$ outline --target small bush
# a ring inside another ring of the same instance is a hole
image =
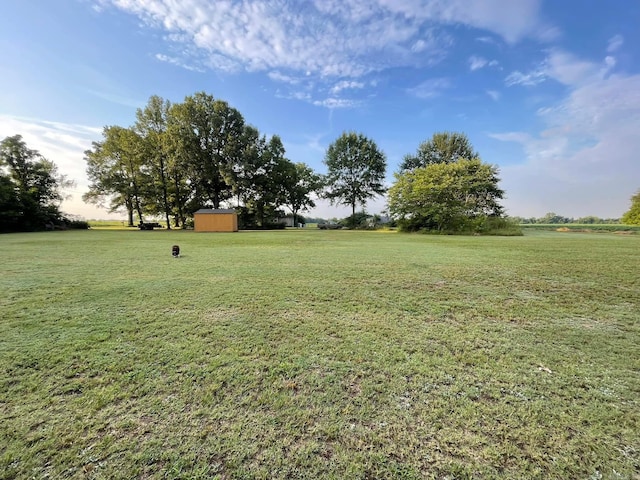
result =
[[[85,230],[90,228],[89,222],[88,222],[84,220],[68,220],[68,219],[64,221],[64,223],[67,229],[70,229]]]
[[[416,232],[432,234],[453,235],[483,235],[506,236],[519,236],[523,235],[522,230],[515,221],[500,217],[482,216],[474,218],[462,217],[458,217],[451,219],[445,227],[440,229],[435,223],[429,219],[422,218],[404,219],[398,221],[398,225],[401,231],[408,232]]]
[[[522,230],[518,223],[510,219],[499,217],[484,217],[476,224],[476,228],[474,233],[478,233],[482,235],[509,236],[522,236],[523,234]]]

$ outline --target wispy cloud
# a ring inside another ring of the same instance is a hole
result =
[[[500,92],[499,92],[495,90],[487,90],[486,93],[489,97],[495,101],[497,101],[499,100],[501,96]]]
[[[46,158],[56,164],[59,173],[65,175],[76,183],[75,187],[65,193],[69,194],[70,198],[62,203],[62,210],[68,213],[81,215],[87,218],[108,218],[106,212],[85,204],[81,199],[81,195],[87,190],[89,182],[86,175],[86,163],[84,159],[84,151],[91,148],[92,142],[101,139],[102,128],[92,126],[55,122],[46,120],[6,115],[0,114],[0,139],[13,135],[20,134],[29,148],[37,150]]]
[[[175,65],[190,71],[200,72],[204,72],[205,70],[204,68],[185,63],[181,58],[169,56],[164,54],[156,54],[155,57],[157,60]]]
[[[451,81],[447,78],[435,78],[427,80],[416,86],[407,90],[408,93],[420,99],[430,99],[439,96],[447,89],[451,87]]]
[[[485,0],[481,3],[464,0],[349,0],[318,0],[302,3],[296,0],[283,0],[268,2],[256,0],[213,2],[206,0],[96,0],[99,8],[115,7],[138,17],[149,26],[163,30],[168,43],[186,46],[180,50],[185,55],[199,55],[198,62],[161,54],[156,58],[187,68],[206,64],[217,70],[287,71],[326,77],[358,78],[389,67],[428,64],[443,58],[453,41],[446,31],[449,26],[463,25],[492,33],[511,43],[530,37],[538,38],[551,28],[540,20],[540,0]]]
[[[330,97],[323,100],[319,100],[313,101],[313,105],[324,107],[332,109],[352,108],[361,104],[358,101],[349,99],[339,98]]]
[[[546,80],[547,76],[543,69],[537,69],[527,73],[523,73],[519,71],[515,71],[508,75],[505,79],[505,84],[508,86],[520,85],[527,86],[534,86],[543,82]]]
[[[616,35],[610,39],[608,45],[607,52],[612,53],[618,50],[623,45],[624,41],[623,37],[620,35]]]
[[[571,215],[594,215],[609,216],[612,210],[622,214],[630,196],[638,188],[637,181],[640,176],[640,164],[637,160],[637,152],[640,148],[640,139],[636,132],[640,116],[640,75],[601,75],[601,65],[566,55],[559,55],[548,69],[571,90],[563,100],[538,110],[538,116],[547,127],[538,134],[519,132],[504,132],[492,134],[493,139],[521,143],[526,156],[526,163],[514,166],[507,166],[502,169],[504,188],[509,192],[509,203],[514,213],[538,215],[555,209],[557,205],[565,205]]]
[[[331,94],[336,95],[342,91],[348,89],[362,89],[366,85],[362,82],[354,81],[348,81],[344,80],[339,82],[332,87],[330,91]]]
[[[473,71],[489,66],[490,67],[497,66],[498,62],[495,60],[488,60],[485,58],[477,56],[471,56],[468,60],[470,70]]]
[[[574,86],[595,81],[607,76],[616,65],[615,56],[606,56],[601,63],[588,60],[581,59],[570,53],[559,49],[552,49],[545,60],[529,72],[525,73],[514,71],[505,78],[505,85],[510,86],[516,85],[535,86],[549,79],[553,79],[567,86]]]
[[[284,74],[278,71],[272,71],[268,73],[268,77],[274,81],[278,82],[287,83],[293,85],[297,85],[301,83],[302,79],[299,77]]]

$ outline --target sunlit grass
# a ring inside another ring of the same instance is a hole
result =
[[[129,230],[133,228],[128,226],[128,222],[125,220],[91,220],[88,222],[91,229],[98,230]]]
[[[529,478],[636,478],[640,473],[640,280],[639,236],[529,232],[523,237],[456,237],[369,232],[301,230],[213,234],[127,230],[0,235],[3,261],[0,291],[0,478]],[[183,257],[172,259],[171,245],[180,244]]]

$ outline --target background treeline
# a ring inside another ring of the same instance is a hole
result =
[[[202,208],[234,208],[238,213],[240,228],[284,228],[283,217],[293,215],[293,225],[300,223],[300,213],[314,207],[317,197],[350,207],[352,214],[341,223],[350,228],[377,228],[381,223],[411,232],[419,231],[446,234],[481,234],[522,235],[519,225],[534,224],[640,224],[640,191],[632,199],[632,208],[620,219],[602,219],[592,216],[575,219],[549,213],[540,218],[507,217],[501,204],[505,192],[499,188],[498,166],[483,162],[464,133],[440,132],[421,143],[415,152],[404,157],[389,189],[385,184],[387,164],[385,155],[372,139],[355,132],[345,132],[328,147],[324,158],[327,174],[319,174],[306,164],[289,160],[279,135],[268,137],[246,122],[241,113],[227,103],[200,91],[175,104],[153,95],[145,107],[137,110],[135,123],[131,127],[105,126],[101,139],[85,152],[89,188],[82,199],[113,212],[126,212],[128,226],[145,223],[145,219],[163,220],[168,228],[186,228],[192,221],[194,212]],[[55,164],[27,147],[17,134],[2,141],[0,152],[0,232],[86,226],[86,222],[72,222],[59,211],[63,190],[74,184],[57,172]],[[387,208],[384,218],[356,212],[357,205],[364,207],[370,199],[386,194]]]
[[[588,216],[576,218],[570,217],[565,217],[552,212],[550,212],[542,217],[537,218],[535,217],[524,217],[514,216],[509,218],[522,225],[531,224],[580,224],[584,225],[601,224],[621,224],[621,218],[601,218],[594,216]]]
[[[125,209],[131,227],[136,220],[142,223],[147,216],[164,219],[169,228],[186,226],[193,213],[201,208],[219,208],[226,206],[238,208],[243,227],[268,227],[277,221],[285,209],[296,217],[298,213],[314,206],[314,199],[323,187],[322,177],[304,163],[295,163],[285,157],[285,148],[277,134],[268,138],[246,122],[238,110],[203,92],[186,97],[182,103],[173,104],[157,96],[152,96],[145,108],[136,110],[136,123],[132,127],[108,126],[103,129],[103,138],[84,153],[90,186],[83,199],[113,212]]]

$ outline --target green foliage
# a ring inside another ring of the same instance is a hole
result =
[[[87,164],[87,177],[91,181],[88,192],[83,195],[83,200],[101,206],[108,206],[112,213],[124,208],[127,212],[130,227],[134,225],[134,213],[138,215],[138,223],[143,223],[145,212],[153,202],[151,194],[153,178],[150,169],[146,168],[147,154],[144,139],[132,129],[118,126],[108,126],[103,129],[103,142],[93,142],[92,149],[85,151],[85,160]]]
[[[137,133],[142,137],[147,166],[152,174],[148,194],[150,198],[147,209],[151,215],[164,215],[167,228],[171,228],[170,216],[176,212],[176,226],[182,225],[184,221],[184,215],[181,211],[183,206],[178,204],[181,197],[176,195],[178,188],[172,179],[176,177],[176,164],[170,157],[168,145],[168,119],[171,106],[170,102],[155,95],[150,97],[146,107],[136,111],[136,122],[134,128]]]
[[[64,222],[66,228],[70,229],[81,230],[85,230],[90,228],[89,222],[88,222],[84,220],[73,219],[69,219]]]
[[[553,212],[549,212],[544,216],[538,219],[537,218],[537,223],[546,224],[561,224],[572,223],[573,219],[559,215]]]
[[[351,206],[353,217],[357,204],[364,205],[370,199],[385,192],[384,181],[386,169],[386,157],[378,148],[374,141],[361,134],[357,134],[353,132],[345,132],[333,143],[329,147],[325,156],[324,162],[328,169],[325,198],[330,199],[332,203],[336,202],[340,204]]]
[[[461,159],[470,159],[477,158],[479,155],[474,149],[466,135],[462,133],[441,132],[433,135],[431,139],[420,144],[415,155],[406,155],[400,167],[400,172],[410,171],[430,165],[440,163],[450,163],[455,162]]]
[[[342,219],[339,223],[345,227],[361,230],[375,230],[380,224],[381,217],[378,215],[370,215],[364,211],[360,211],[362,212],[357,212],[353,215]]]
[[[5,274],[0,276],[0,478],[109,478],[340,479],[344,478],[633,479],[638,473],[640,362],[640,294],[638,281],[640,236],[570,235],[553,232],[529,232],[523,237],[440,236],[308,229],[234,234],[199,234],[182,231],[142,232],[90,230],[0,236]],[[176,260],[169,254],[172,244],[180,244],[183,256]]]
[[[167,225],[186,227],[191,214],[199,208],[208,207],[219,208],[223,203],[230,204],[235,200],[237,204],[255,212],[253,223],[258,226],[275,221],[274,213],[286,205],[294,214],[314,206],[311,196],[321,188],[320,177],[304,164],[294,164],[285,157],[285,149],[279,137],[275,135],[268,139],[254,127],[246,125],[240,112],[225,102],[203,92],[185,98],[182,103],[173,104],[153,95],[144,109],[137,109],[134,128],[106,127],[103,132],[103,140],[95,143],[85,154],[88,176],[91,181],[89,192],[83,196],[85,201],[108,207],[112,211],[126,210],[130,225],[134,225],[134,214],[142,223],[144,215],[163,216]]]
[[[284,191],[284,200],[283,204],[289,208],[293,216],[294,225],[301,221],[298,214],[301,211],[305,211],[316,206],[311,194],[319,194],[324,186],[324,181],[322,177],[314,172],[309,166],[303,163],[293,163],[289,162],[283,179]]]
[[[523,236],[523,231],[519,224],[511,219],[492,216],[485,217],[481,216],[476,219],[473,230],[474,233],[478,233],[483,235],[506,236]]]
[[[243,116],[238,110],[204,92],[199,92],[191,96],[187,96],[182,104],[174,104],[170,110],[174,127],[170,132],[178,136],[171,141],[176,147],[176,154],[184,160],[188,172],[195,201],[201,207],[210,205],[219,209],[222,202],[231,198],[232,191],[228,176],[232,166],[240,160],[241,142],[245,124]]]
[[[20,231],[21,211],[20,199],[15,185],[9,176],[3,175],[0,170],[0,232]]]
[[[497,167],[483,163],[478,159],[463,159],[452,163],[437,163],[395,175],[396,181],[389,191],[388,202],[390,214],[397,219],[399,227],[405,231],[425,230],[446,233],[479,232],[489,217],[501,217],[503,208],[497,203],[503,196],[503,191],[498,188]]]
[[[274,223],[277,210],[285,201],[288,186],[287,180],[292,164],[284,156],[285,150],[279,137],[274,135],[267,141],[265,137],[258,137],[255,129],[256,135],[252,144],[251,153],[244,156],[239,168],[236,172],[236,179],[237,193],[246,208],[256,211],[257,226],[264,226],[268,223]]]
[[[591,225],[616,225],[620,223],[620,218],[602,218],[595,216],[588,216],[577,218],[565,217],[551,212],[540,218],[532,217],[509,216],[512,220],[519,224],[527,225],[536,224],[568,224]]]
[[[63,197],[61,190],[73,186],[73,182],[66,179],[65,175],[59,175],[55,164],[45,158],[37,151],[28,148],[20,135],[6,137],[0,144],[0,232],[42,230],[49,224],[62,222],[63,216],[59,209],[59,205]]]
[[[630,208],[623,216],[621,220],[623,224],[634,225],[640,225],[640,190],[630,199],[632,203]]]

